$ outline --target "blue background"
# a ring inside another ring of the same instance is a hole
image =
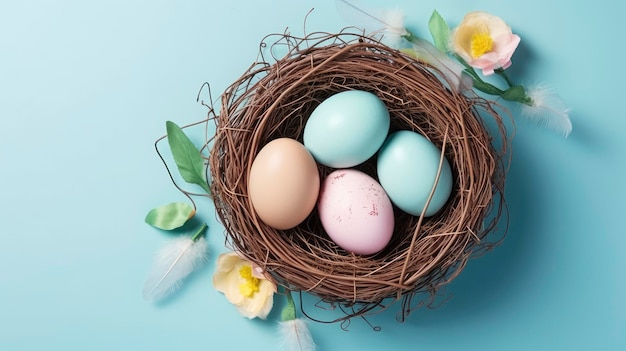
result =
[[[225,250],[223,233],[209,201],[200,202],[200,218],[209,222],[210,263],[187,281],[183,289],[171,299],[156,305],[141,300],[141,289],[156,250],[171,238],[143,223],[147,210],[170,201],[185,200],[171,184],[153,149],[153,141],[164,133],[166,119],[183,125],[203,118],[207,110],[195,101],[202,82],[210,82],[216,97],[252,63],[263,35],[289,30],[302,35],[304,18],[312,7],[306,30],[336,31],[350,24],[338,14],[333,1],[88,1],[9,1],[0,5],[0,349],[5,350],[252,350],[276,350],[276,312],[266,321],[244,319],[210,284],[216,256]],[[408,26],[421,36],[427,36],[426,22],[435,8],[454,26],[470,10],[485,10],[503,17],[522,38],[510,72],[515,80],[529,84],[544,82],[557,91],[572,109],[573,132],[567,139],[516,117],[516,133],[512,142],[513,158],[507,180],[506,196],[510,212],[510,227],[504,244],[487,255],[472,261],[444,293],[452,298],[439,308],[416,310],[405,323],[397,323],[395,307],[368,320],[383,329],[376,333],[362,319],[354,319],[346,332],[337,323],[309,325],[320,350],[384,349],[419,350],[626,350],[626,307],[624,211],[626,204],[623,74],[622,25],[626,4],[611,0],[590,1],[396,0],[385,2],[363,1],[370,7],[404,9]]]

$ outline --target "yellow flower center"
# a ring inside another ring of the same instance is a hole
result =
[[[240,268],[239,273],[244,282],[239,285],[240,292],[243,296],[248,298],[252,297],[255,293],[259,291],[259,287],[260,283],[259,279],[252,275],[252,268],[250,265],[246,265]]]
[[[478,32],[473,34],[471,41],[471,54],[473,58],[477,58],[491,51],[493,46],[493,40],[488,33],[484,32]]]

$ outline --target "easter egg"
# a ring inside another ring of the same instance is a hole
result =
[[[313,110],[306,123],[303,134],[303,142],[305,146],[319,163],[334,168],[348,168],[364,162],[375,154],[384,141],[388,133],[390,125],[389,113],[385,104],[374,93],[358,90],[351,90],[335,94],[324,100]]]
[[[391,239],[394,227],[394,216],[392,204],[382,187],[375,179],[360,171],[352,169],[340,169],[329,174],[322,183],[318,201],[318,212],[322,226],[331,239],[339,246],[347,251],[357,254],[366,255],[377,253],[385,247]]]
[[[435,145],[422,135],[411,131],[404,130],[393,133],[388,137],[380,149],[377,158],[377,171],[378,179],[391,200],[398,208],[410,214],[417,216],[421,215],[435,183],[440,162],[441,152]],[[453,181],[449,161],[444,157],[438,182],[432,198],[424,214],[425,218],[436,214],[446,203],[451,193]]]
[[[319,191],[320,179],[316,163],[312,156],[300,142],[289,138],[280,138],[267,143],[259,152],[252,163],[248,179],[248,193],[254,209],[261,220],[266,224],[276,229],[290,229],[301,223],[314,209]]]

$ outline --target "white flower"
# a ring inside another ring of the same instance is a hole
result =
[[[258,274],[258,269],[250,262],[244,259],[234,252],[222,254],[218,257],[216,271],[213,277],[213,283],[215,288],[224,294],[229,301],[234,304],[242,315],[250,319],[255,318],[266,319],[273,306],[273,296],[277,289],[275,284],[264,277]]]
[[[494,70],[499,68],[506,69],[511,65],[511,58],[517,47],[520,41],[520,37],[512,33],[511,28],[500,18],[485,12],[476,11],[466,14],[459,26],[453,31],[452,38],[452,49],[466,61],[471,66],[482,70],[484,75],[490,75],[494,73]]]

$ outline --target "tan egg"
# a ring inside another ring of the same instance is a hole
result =
[[[293,228],[305,220],[315,207],[319,192],[320,180],[316,162],[306,148],[298,141],[288,138],[279,138],[268,143],[259,151],[252,164],[248,180],[248,193],[257,214],[264,223],[274,228],[283,230]]]

